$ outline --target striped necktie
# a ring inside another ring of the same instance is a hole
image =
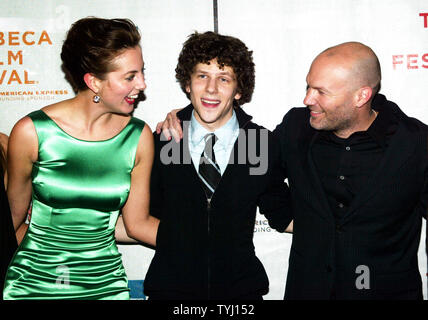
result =
[[[217,140],[217,138],[212,132],[204,137],[205,143],[205,147],[200,159],[199,168],[199,176],[203,183],[205,193],[208,199],[212,199],[211,198],[221,178],[221,172],[219,167],[215,160],[214,149],[214,145]]]

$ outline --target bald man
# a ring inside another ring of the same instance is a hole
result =
[[[279,139],[284,176],[288,179],[293,210],[293,235],[286,286],[285,299],[422,299],[422,285],[417,256],[421,232],[422,218],[427,216],[428,186],[427,126],[415,119],[406,116],[397,105],[380,94],[381,74],[379,60],[369,47],[357,42],[348,42],[329,48],[318,55],[311,65],[307,77],[307,90],[304,102],[307,108],[292,108],[273,132]],[[168,135],[168,128],[178,128],[171,112],[163,125],[164,134]],[[175,138],[179,138],[179,130],[171,130]]]
[[[307,76],[307,91],[303,102],[308,108],[295,108],[290,110],[275,131],[281,145],[283,167],[291,189],[294,215],[294,227],[285,295],[285,299],[422,299],[422,285],[417,256],[421,230],[422,218],[426,216],[428,190],[427,126],[420,122],[405,115],[396,104],[377,93],[380,89],[381,73],[378,58],[370,48],[360,43],[349,42],[325,50],[314,59]]]

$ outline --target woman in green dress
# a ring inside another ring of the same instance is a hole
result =
[[[15,231],[24,223],[29,204],[32,203],[32,215],[28,230],[7,271],[4,290],[4,299],[129,299],[126,274],[115,241],[115,227],[120,211],[128,237],[154,246],[159,220],[149,215],[149,191],[150,175],[153,157],[153,140],[151,130],[144,122],[130,115],[137,101],[146,87],[143,70],[144,64],[139,43],[140,35],[135,25],[128,19],[103,19],[91,17],[82,19],[73,24],[62,47],[61,57],[66,74],[77,93],[74,98],[50,105],[31,113],[17,122],[11,133],[9,142],[8,195]]]

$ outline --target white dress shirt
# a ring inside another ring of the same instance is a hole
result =
[[[213,132],[216,136],[218,140],[216,142],[214,146],[215,159],[220,168],[221,174],[222,176],[225,171],[230,158],[230,155],[236,140],[239,134],[239,124],[236,117],[235,111],[234,110],[232,116],[227,123]],[[200,158],[205,146],[204,136],[207,134],[212,132],[202,126],[196,119],[193,111],[190,123],[188,128],[189,146],[189,151],[196,170],[198,173]]]

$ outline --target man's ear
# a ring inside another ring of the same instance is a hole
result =
[[[359,89],[356,94],[356,105],[357,107],[361,107],[365,105],[371,98],[373,94],[373,89],[370,87],[366,86]]]
[[[84,80],[88,88],[95,93],[98,93],[100,89],[100,83],[101,81],[97,77],[90,73],[86,73],[84,76]]]

